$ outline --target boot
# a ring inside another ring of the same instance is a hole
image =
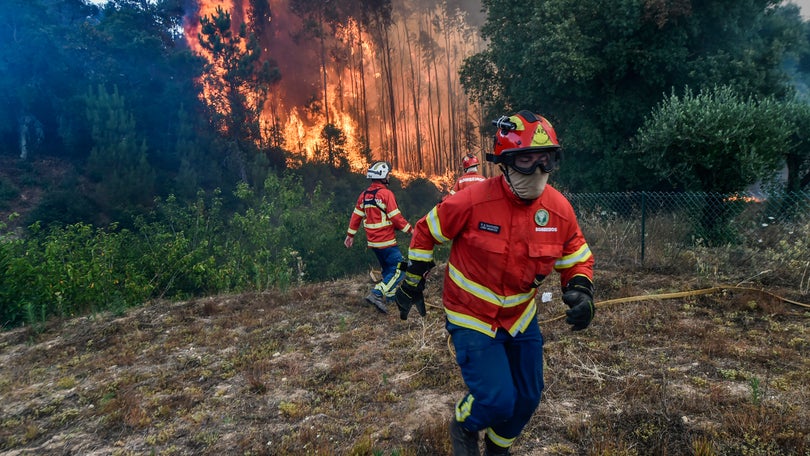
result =
[[[496,444],[489,439],[489,437],[485,437],[485,456],[509,456],[509,447],[502,447]]]
[[[387,311],[385,301],[382,295],[377,294],[372,291],[365,297],[365,300],[376,307],[378,311],[387,315]]]
[[[461,424],[454,418],[452,418],[449,427],[453,452],[453,456],[480,456],[480,453],[478,443],[478,433],[469,431],[463,428]]]

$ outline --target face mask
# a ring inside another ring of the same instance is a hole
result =
[[[526,200],[533,200],[538,198],[542,193],[548,180],[549,174],[543,172],[538,166],[532,174],[523,174],[507,167],[508,174],[507,179],[514,193],[519,197]]]

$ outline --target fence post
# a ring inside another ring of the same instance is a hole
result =
[[[646,192],[642,191],[641,194],[641,256],[641,265],[644,266],[645,252],[645,234],[646,212]]]

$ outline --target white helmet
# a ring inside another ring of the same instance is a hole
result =
[[[388,178],[391,168],[390,164],[385,161],[377,161],[372,164],[369,168],[366,175],[366,179],[377,179],[384,180]]]

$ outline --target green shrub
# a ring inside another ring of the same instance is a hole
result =
[[[141,303],[150,296],[152,290],[148,280],[135,265],[133,259],[138,257],[139,253],[134,247],[137,243],[132,233],[126,230],[118,231],[115,224],[106,229],[97,229],[85,224],[80,223],[63,227],[54,226],[44,231],[37,223],[31,227],[32,234],[26,239],[4,239],[0,246],[0,264],[2,268],[0,300],[3,325],[14,326],[24,322],[31,324],[39,323],[52,316],[69,317],[106,310],[120,309]]]
[[[20,193],[19,189],[13,182],[8,179],[4,177],[0,177],[0,209],[6,209],[10,207],[10,202],[18,197]]]

